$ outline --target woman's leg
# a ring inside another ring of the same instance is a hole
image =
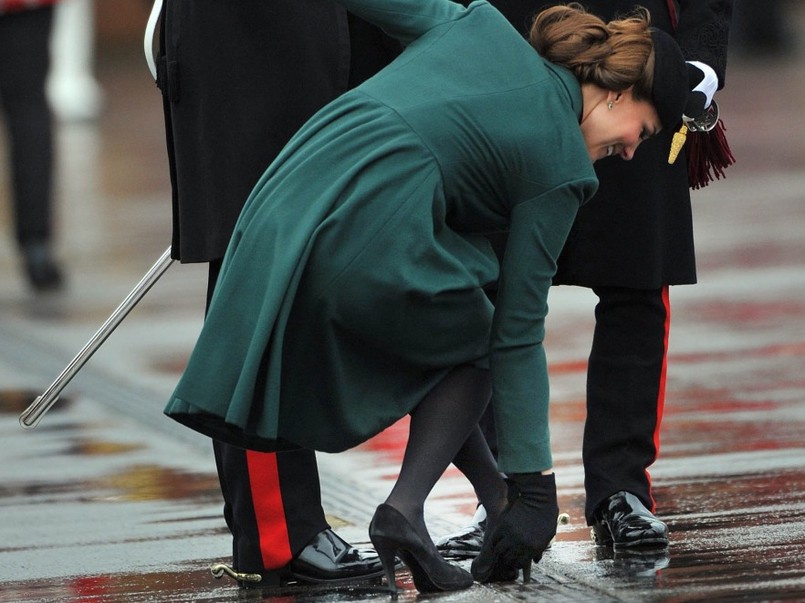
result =
[[[382,561],[390,591],[396,592],[394,573],[394,557],[397,553],[409,568],[416,586],[419,592],[449,591],[467,588],[473,584],[473,576],[463,569],[449,563],[439,554],[428,533],[424,520],[424,503],[432,488],[459,451],[467,442],[491,396],[489,372],[469,366],[462,366],[453,370],[434,388],[428,393],[411,414],[410,432],[399,477],[385,503],[379,506],[369,526],[370,537]],[[485,496],[494,489],[486,486],[480,481],[473,486]],[[489,481],[502,480],[492,465]]]
[[[480,426],[476,425],[464,444],[454,458],[453,463],[467,478],[473,486],[479,503],[484,506],[486,513],[486,522],[487,530],[491,528],[506,505],[507,487],[497,468],[497,463],[486,438]]]
[[[477,427],[477,422],[487,405],[491,396],[490,376],[488,371],[469,366],[463,366],[455,369],[421,401],[411,414],[410,433],[399,477],[386,502],[400,512],[424,538],[427,533],[424,518],[424,502],[435,484],[461,449],[463,459],[479,462],[465,472],[484,503],[487,498],[492,509],[500,509],[505,503],[505,485]]]

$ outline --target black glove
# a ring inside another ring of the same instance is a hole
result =
[[[558,507],[554,474],[544,475],[536,473],[509,474],[508,483],[508,503],[497,522],[486,535],[479,555],[472,563],[471,570],[474,578],[481,583],[515,580],[520,569],[524,569],[524,581],[528,581],[532,561],[539,561],[555,535],[557,527]]]

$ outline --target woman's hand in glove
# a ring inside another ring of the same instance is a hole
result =
[[[555,535],[557,527],[558,507],[554,474],[544,475],[537,473],[509,474],[508,480],[508,503],[497,522],[485,536],[479,556],[473,561],[471,569],[474,578],[480,582],[510,581],[516,579],[519,569],[524,569],[524,582],[529,579],[532,560],[539,561]]]

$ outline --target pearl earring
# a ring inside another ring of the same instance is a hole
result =
[[[608,110],[612,111],[611,110],[613,109],[614,103],[613,101],[609,101],[607,107],[608,105]]]

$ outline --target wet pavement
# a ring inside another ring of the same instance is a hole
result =
[[[66,389],[62,398],[33,431],[22,430],[17,415],[49,385],[170,243],[169,189],[159,100],[136,48],[115,49],[99,56],[99,75],[108,103],[98,122],[61,125],[59,136],[59,246],[69,271],[69,288],[62,294],[36,299],[19,277],[6,211],[0,236],[0,602],[230,601],[255,600],[290,602],[387,601],[389,596],[373,585],[340,589],[289,587],[281,591],[239,591],[232,581],[213,579],[207,566],[228,559],[230,542],[221,514],[221,500],[208,441],[164,418],[161,413],[201,324],[205,282],[203,267],[174,265]],[[552,428],[561,510],[571,515],[554,546],[534,569],[531,583],[473,587],[466,592],[428,597],[418,596],[406,572],[399,572],[400,600],[481,601],[805,601],[805,143],[801,100],[805,95],[805,57],[802,52],[784,59],[734,61],[720,102],[737,164],[727,170],[727,179],[694,194],[699,285],[671,289],[673,312],[666,407],[659,460],[652,469],[659,515],[669,523],[672,544],[666,556],[618,556],[592,545],[582,515],[584,499],[580,444],[584,414],[584,374],[592,334],[594,297],[587,290],[562,287],[552,291],[548,346],[553,395]],[[390,489],[402,456],[406,432],[404,421],[353,451],[319,457],[325,508],[336,531],[355,543],[367,543],[366,527],[374,509]],[[475,508],[471,488],[461,475],[450,469],[427,503],[430,531],[436,536],[466,524]],[[6,171],[0,170],[0,197],[6,197]]]

